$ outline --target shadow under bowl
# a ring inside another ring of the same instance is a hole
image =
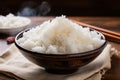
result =
[[[49,54],[34,52],[26,49],[22,47],[18,44],[17,40],[23,36],[24,31],[20,33],[16,36],[15,40],[15,44],[17,47],[26,58],[32,62],[40,66],[44,67],[47,72],[59,74],[66,74],[75,72],[76,70],[85,65],[89,63],[95,59],[103,50],[105,47],[107,43],[106,39],[104,43],[104,44],[98,48],[90,51],[80,53],[76,53],[62,54]],[[104,35],[101,35],[101,39],[105,39]],[[97,31],[100,35],[101,33]],[[28,31],[27,29],[26,31]]]

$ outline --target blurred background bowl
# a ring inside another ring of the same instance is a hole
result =
[[[107,44],[106,39],[103,45],[98,48],[90,51],[80,53],[76,53],[62,54],[49,54],[34,52],[26,49],[22,47],[18,44],[17,40],[23,36],[23,34],[25,31],[23,31],[21,32],[16,36],[15,40],[15,44],[17,47],[26,58],[32,62],[40,66],[44,67],[47,72],[61,74],[72,73],[74,72],[79,68],[91,62],[92,61],[102,52],[106,45]],[[105,39],[104,35],[103,35],[99,32],[97,31],[98,34],[101,34],[101,39]],[[93,30],[92,28],[91,30]],[[25,30],[27,31],[29,30]]]
[[[17,33],[19,33],[21,31],[25,30],[27,27],[31,22],[32,21],[28,18],[24,18],[27,20],[24,26],[19,26],[15,27],[17,26],[13,27],[0,27],[0,33],[1,33],[13,36],[17,35]]]

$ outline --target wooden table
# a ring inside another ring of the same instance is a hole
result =
[[[69,18],[79,21],[93,25],[107,29],[118,32],[120,33],[120,17],[69,17]],[[104,76],[102,80],[120,80],[120,57],[114,56],[112,58],[112,67]],[[52,17],[30,17],[30,18],[32,21],[31,25],[29,27],[35,26],[42,23],[44,21],[50,19],[52,19]],[[6,36],[2,34],[0,34],[0,53],[5,50],[10,46],[8,45],[7,44],[5,40],[7,36]],[[118,50],[120,51],[120,45],[119,43],[111,42],[110,42],[112,45],[114,47]]]

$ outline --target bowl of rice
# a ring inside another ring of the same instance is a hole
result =
[[[26,28],[31,22],[32,21],[28,18],[20,16],[16,16],[10,13],[11,14],[5,15],[7,16],[2,16],[1,14],[0,19],[0,33],[1,33],[14,36],[15,35],[21,31],[25,29],[26,29]]]
[[[46,21],[39,25],[35,27],[21,32],[16,36],[15,40],[15,44],[17,47],[26,58],[32,62],[38,65],[43,67],[47,72],[61,74],[72,73],[76,71],[81,67],[91,62],[92,61],[102,52],[106,45],[107,44],[105,38],[103,34],[98,31],[91,29],[87,27],[83,27],[75,23],[68,19],[64,16],[54,18],[51,22],[50,20]]]

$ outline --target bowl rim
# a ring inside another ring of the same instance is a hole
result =
[[[100,32],[94,29],[89,28],[91,29],[89,30],[94,30],[98,32],[100,34],[102,34],[100,35],[104,38],[105,42],[99,47],[93,50],[88,51],[84,52],[76,53],[71,53],[67,54],[69,53],[59,54],[54,54],[50,53],[46,54],[32,51],[24,48],[20,46],[17,42],[17,39],[25,32],[29,31],[31,28],[24,30],[17,34],[15,38],[15,42],[14,42],[17,47],[22,50],[29,53],[30,54],[40,55],[49,56],[79,56],[77,55],[82,56],[88,55],[95,54],[93,53],[100,51],[98,50],[103,50],[106,45],[107,45],[107,41],[104,35]]]

